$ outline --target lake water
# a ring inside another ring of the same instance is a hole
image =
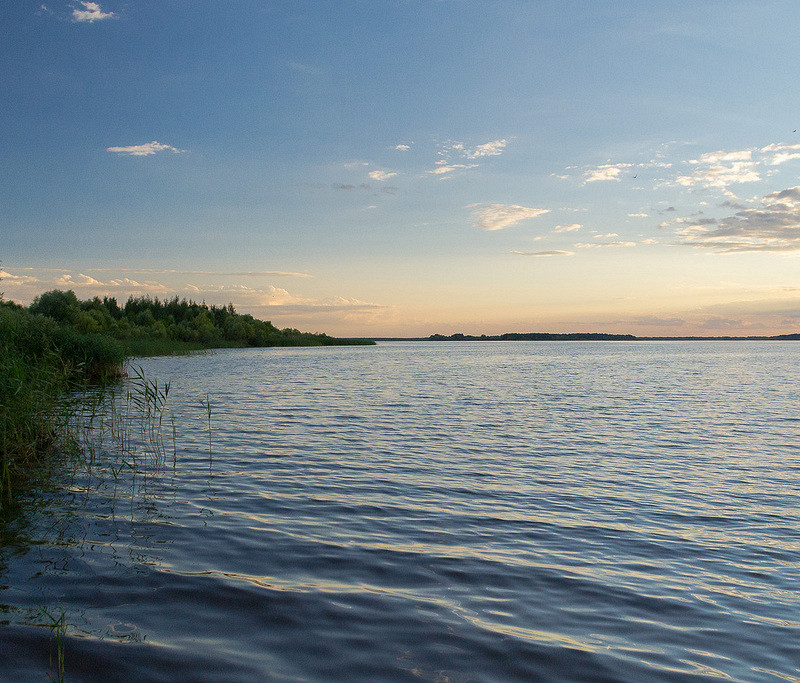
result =
[[[226,350],[198,356],[144,359],[140,362],[147,376],[172,383],[162,424],[163,451],[149,452],[147,433],[132,427],[125,467],[108,438],[82,465],[67,467],[54,487],[32,497],[0,527],[0,679],[37,682],[56,675],[58,651],[63,653],[67,680],[206,681],[472,681],[679,680],[800,681],[800,344],[789,342],[441,342],[398,342],[369,347]]]

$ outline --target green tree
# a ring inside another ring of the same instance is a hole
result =
[[[72,324],[78,321],[80,310],[80,304],[73,290],[62,291],[60,290],[51,290],[35,297],[29,308],[30,313],[42,315],[52,318],[60,323],[67,323]]]

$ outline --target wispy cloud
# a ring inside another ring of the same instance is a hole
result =
[[[443,161],[439,161],[437,167],[428,171],[429,174],[442,175],[449,174],[460,169],[468,169],[477,167],[479,164],[449,164]]]
[[[175,153],[181,153],[185,151],[163,143],[154,141],[140,145],[124,146],[108,147],[107,151],[114,153],[132,156],[149,156],[164,151],[169,151]]]
[[[571,256],[575,253],[571,251],[559,250],[553,250],[533,252],[528,252],[515,250],[510,253],[517,255],[533,257],[562,256]]]
[[[435,168],[427,171],[426,173],[445,177],[457,170],[463,170],[477,167],[478,163],[466,163],[492,156],[496,156],[502,154],[508,142],[506,139],[499,139],[471,147],[462,142],[449,141],[440,145],[437,154],[440,158],[435,163]]]
[[[466,208],[473,208],[473,218],[475,226],[488,231],[500,230],[516,224],[525,219],[532,218],[548,213],[550,209],[539,209],[515,205],[494,204],[486,205],[473,204]]]
[[[392,149],[399,151],[408,151],[412,148],[410,144],[398,144]]]
[[[252,308],[257,308],[274,313],[288,313],[292,314],[313,313],[340,313],[364,311],[370,311],[378,309],[385,309],[384,305],[366,302],[355,299],[349,299],[342,297],[333,297],[325,300],[307,300],[300,302],[294,302],[272,303],[259,306],[248,306]]]
[[[573,223],[575,224],[563,225],[559,225],[555,227],[554,232],[558,233],[578,231],[583,227],[581,224]]]
[[[578,243],[574,244],[575,247],[581,249],[613,248],[636,247],[638,242],[628,241],[612,241],[614,242],[590,243]]]
[[[100,7],[99,3],[86,1],[81,0],[80,5],[83,5],[83,9],[73,7],[72,18],[72,22],[87,22],[91,23],[95,21],[115,18],[117,16],[112,12],[104,12]]]
[[[749,252],[777,252],[800,251],[800,185],[766,195],[762,200],[760,207],[743,209],[732,215],[721,219],[701,219],[677,230],[676,234],[684,239],[683,244],[715,250],[722,253]]]

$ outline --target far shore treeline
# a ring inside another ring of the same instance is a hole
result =
[[[749,336],[745,337],[727,336],[705,337],[690,336],[672,337],[667,336],[659,337],[639,337],[629,334],[593,333],[536,333],[505,333],[498,335],[472,335],[457,333],[451,335],[433,334],[423,340],[432,341],[713,341],[736,340],[800,340],[800,334],[796,333],[771,336]],[[382,341],[379,337],[375,339]]]

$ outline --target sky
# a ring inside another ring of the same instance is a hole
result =
[[[11,1],[0,8],[0,292],[23,305],[50,288],[71,289],[80,297],[146,295],[226,304],[282,327],[347,336],[426,336],[433,333],[608,332],[647,335],[756,335],[800,332],[800,91],[798,87],[800,4],[795,0],[691,0],[619,2],[596,0],[77,0]]]

